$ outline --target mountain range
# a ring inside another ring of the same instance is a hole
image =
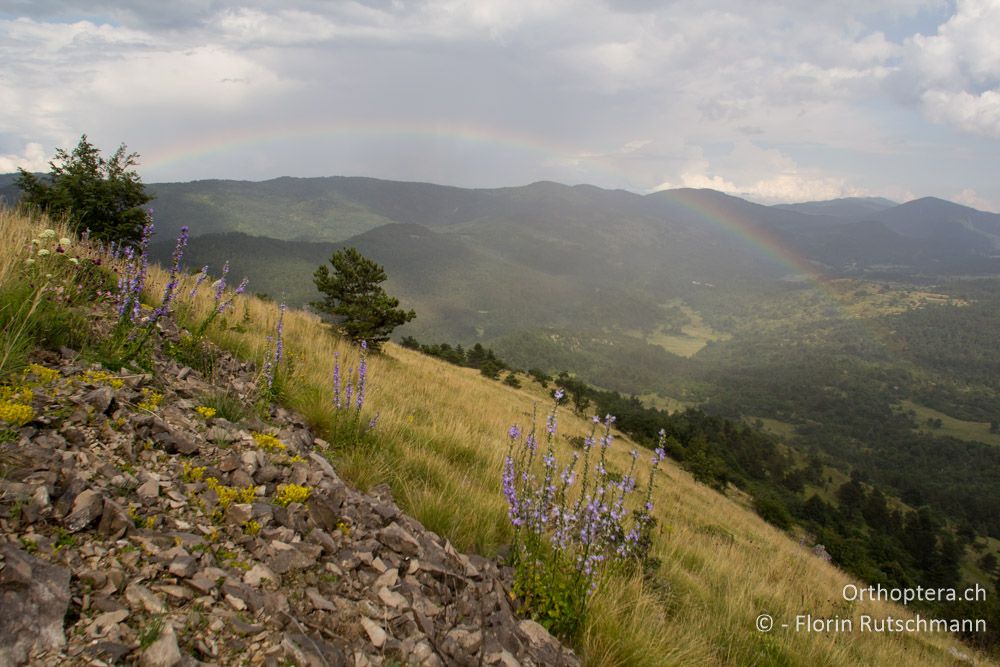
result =
[[[419,315],[406,331],[425,337],[459,341],[497,341],[517,331],[549,329],[652,336],[667,322],[683,320],[675,305],[695,291],[714,288],[735,293],[800,281],[811,276],[879,276],[921,281],[946,275],[1000,275],[1000,216],[930,197],[899,204],[880,198],[853,198],[766,207],[712,190],[676,189],[644,195],[589,186],[539,182],[520,187],[472,189],[354,177],[282,178],[261,182],[215,180],[149,184],[158,232],[153,255],[166,259],[181,225],[190,226],[192,237],[188,257],[192,267],[207,265],[216,274],[228,259],[234,276],[248,275],[253,290],[299,306],[316,298],[311,274],[337,247],[354,246],[386,267],[390,279],[386,287]],[[0,198],[16,198],[13,175],[0,176]]]
[[[228,258],[235,273],[249,275],[253,289],[299,305],[315,298],[310,274],[339,246],[353,245],[385,266],[390,277],[388,287],[421,315],[409,328],[419,335],[453,340],[495,339],[525,327],[582,330],[635,330],[651,334],[670,314],[665,304],[705,284],[738,289],[816,274],[839,276],[875,273],[909,277],[1000,273],[1000,216],[929,197],[898,205],[883,199],[854,199],[768,207],[710,190],[679,189],[640,195],[624,191],[542,182],[520,187],[479,190],[362,178],[334,177],[310,179],[284,178],[258,183],[219,181],[153,185],[155,216],[162,239],[156,254],[167,257],[171,239],[184,223],[192,229],[190,261],[217,269]]]

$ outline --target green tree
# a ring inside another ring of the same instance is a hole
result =
[[[100,240],[135,243],[140,239],[147,214],[140,208],[153,198],[145,192],[139,176],[133,169],[139,158],[138,153],[128,153],[123,143],[110,158],[103,158],[99,149],[92,145],[84,134],[71,154],[57,148],[55,159],[50,162],[51,171],[47,179],[42,179],[20,168],[16,183],[23,193],[22,202],[54,216],[66,215],[74,230],[81,232],[89,228],[92,237]]]
[[[325,265],[321,265],[314,274],[314,281],[318,289],[324,296],[323,300],[311,304],[318,310],[335,316],[347,336],[355,341],[367,341],[372,348],[377,349],[388,339],[393,329],[415,318],[415,311],[398,309],[399,300],[387,295],[380,285],[387,277],[383,267],[365,257],[356,248],[348,247],[334,253],[330,260],[332,271]]]

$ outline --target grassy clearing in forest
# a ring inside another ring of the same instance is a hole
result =
[[[726,333],[717,331],[707,324],[698,312],[680,300],[674,300],[664,305],[668,307],[676,307],[682,311],[687,321],[681,328],[680,333],[664,331],[662,327],[658,328],[650,334],[644,335],[638,332],[627,332],[642,339],[648,344],[660,347],[670,353],[685,357],[692,357],[711,341],[723,341],[731,339],[731,335]]]
[[[976,422],[960,420],[938,411],[907,400],[900,403],[904,410],[915,412],[918,432],[937,436],[950,437],[966,441],[973,441],[1000,446],[1000,433],[991,433],[989,422]],[[941,427],[932,427],[927,421],[939,419],[941,423]]]

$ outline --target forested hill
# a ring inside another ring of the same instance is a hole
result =
[[[657,240],[667,241],[664,245],[654,243],[664,262],[674,263],[693,253],[706,272],[720,270],[735,261],[751,263],[746,268],[757,274],[768,259],[766,253],[746,257],[745,235],[775,234],[774,242],[787,244],[827,269],[838,270],[855,264],[891,261],[919,270],[930,270],[929,263],[958,254],[990,256],[1000,232],[1000,217],[929,197],[900,205],[881,199],[839,200],[769,208],[709,190],[680,189],[644,195],[583,185],[572,187],[549,182],[499,189],[469,189],[355,177],[283,178],[260,182],[210,180],[187,183],[151,184],[157,218],[166,236],[170,236],[185,223],[199,234],[235,231],[285,240],[341,241],[390,222],[419,224],[439,230],[479,236],[480,229],[532,231],[547,241],[568,239],[575,246],[593,251],[613,250],[626,240],[635,241],[635,247],[622,246],[628,259],[631,250]],[[879,239],[867,239],[862,258],[842,240],[860,232],[847,223],[882,223],[890,232]],[[835,255],[816,249],[816,241],[832,235],[844,244]],[[909,255],[901,257],[895,249],[909,247]],[[487,235],[492,246],[502,239]],[[927,230],[950,231],[954,244],[948,235]]]

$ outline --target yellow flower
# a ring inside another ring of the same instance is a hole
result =
[[[3,401],[28,405],[34,400],[34,392],[29,388],[24,386],[20,387],[0,386],[0,401]]]
[[[280,505],[285,506],[294,502],[301,503],[305,503],[311,495],[311,489],[306,486],[294,484],[280,484],[277,489],[277,495],[275,498],[275,502]]]
[[[34,410],[31,405],[26,405],[9,401],[2,401],[0,404],[0,420],[14,426],[20,427],[29,422],[34,418]]]
[[[198,414],[202,416],[205,420],[212,418],[216,413],[216,409],[212,407],[204,406],[198,406],[195,410]]]
[[[218,480],[214,477],[210,477],[205,480],[208,487],[216,492],[219,506],[224,509],[234,502],[246,504],[253,501],[255,497],[255,489],[252,485],[242,488],[231,487],[219,484]]]
[[[31,374],[38,378],[39,382],[43,384],[48,384],[60,376],[59,371],[42,366],[39,364],[31,363],[26,374]]]
[[[120,378],[106,371],[101,370],[97,371],[93,370],[86,370],[82,376],[82,381],[86,384],[106,384],[115,389],[121,389],[124,385],[124,381]]]
[[[207,468],[203,466],[196,467],[187,462],[182,463],[183,469],[183,479],[188,482],[196,482],[201,481]]]
[[[277,437],[267,434],[254,432],[253,437],[258,446],[267,451],[276,452],[285,451],[286,447]]]
[[[156,410],[163,398],[163,395],[149,388],[145,388],[142,390],[143,396],[143,400],[138,404],[138,408],[152,412]]]

